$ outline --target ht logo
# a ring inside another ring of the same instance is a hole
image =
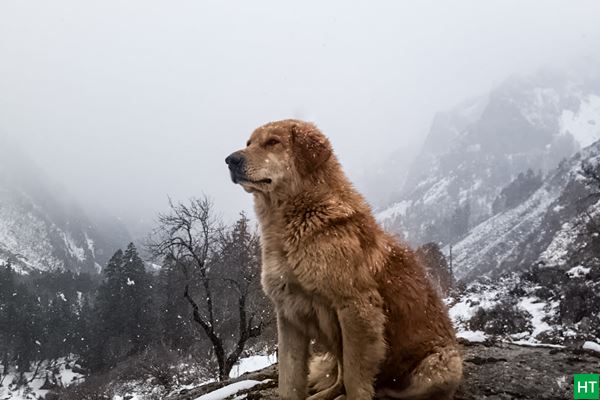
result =
[[[574,374],[574,399],[578,400],[583,399],[595,400],[599,399],[599,374]]]

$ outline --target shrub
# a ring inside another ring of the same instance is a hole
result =
[[[509,335],[533,329],[530,322],[531,315],[527,312],[518,308],[515,303],[508,299],[504,299],[490,309],[478,308],[468,323],[470,329],[483,331],[488,334],[497,335]]]

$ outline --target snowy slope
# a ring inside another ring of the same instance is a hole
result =
[[[428,137],[419,156],[413,164],[400,194],[385,208],[378,213],[378,219],[389,229],[405,235],[414,245],[433,240],[446,244],[456,242],[471,228],[495,214],[492,206],[500,191],[520,173],[529,170],[547,172],[556,167],[562,159],[567,158],[600,137],[600,88],[598,77],[563,74],[540,73],[531,76],[511,78],[484,97],[469,101],[435,117]]]
[[[64,189],[51,184],[49,179],[29,160],[18,149],[11,146],[8,142],[0,140],[0,263],[11,262],[18,271],[65,269],[93,272],[106,262],[116,248],[127,243],[128,236],[123,227],[115,222],[106,223],[100,228],[97,223],[92,222],[66,193]]]
[[[493,278],[481,277],[469,283],[448,300],[451,317],[457,330],[458,336],[473,341],[483,341],[489,339],[497,339],[511,341],[515,343],[533,345],[546,344],[582,347],[586,342],[588,347],[600,341],[600,318],[598,314],[600,307],[600,265],[594,264],[587,267],[580,265],[574,267],[548,266],[533,266],[524,271],[509,272]]]
[[[48,386],[57,387],[64,387],[81,381],[85,378],[81,373],[73,371],[73,367],[76,366],[76,362],[66,357],[62,357],[56,360],[43,362],[38,369],[31,372],[25,372],[24,377],[28,383],[27,385],[17,385],[18,377],[18,371],[12,370],[5,375],[0,386],[0,399],[21,400],[36,400],[44,397],[50,391]]]
[[[496,333],[502,332],[503,337],[517,343],[535,345],[544,342],[548,343],[548,337],[553,333],[557,334],[561,329],[557,316],[559,307],[559,301],[540,298],[536,292],[539,287],[515,274],[511,274],[495,281],[483,280],[472,283],[460,298],[451,305],[449,312],[452,320],[457,330],[457,335],[471,341],[483,341],[491,337],[490,333],[484,331],[494,330],[484,324],[478,324],[477,313],[482,310],[489,311],[495,309],[506,311],[512,307],[516,310],[516,315],[521,315],[522,319],[509,314],[513,321],[519,321],[512,327],[504,329],[495,327]],[[496,314],[491,316],[489,322],[496,322],[501,321],[501,317]],[[558,342],[565,343],[559,337],[553,337],[551,342]],[[515,290],[519,286],[520,292],[516,295]]]
[[[600,140],[580,152],[563,164],[547,177],[543,185],[525,201],[513,208],[497,214],[473,228],[468,235],[453,246],[454,270],[457,277],[461,279],[472,279],[485,274],[492,274],[509,270],[522,269],[539,264],[553,266],[563,266],[572,263],[578,264],[592,261],[596,254],[592,250],[596,240],[594,234],[589,232],[586,222],[589,218],[600,214],[600,203],[589,195],[591,190],[585,183],[581,169],[582,162],[600,162]]]

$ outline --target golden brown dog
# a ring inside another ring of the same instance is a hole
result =
[[[326,137],[312,124],[296,120],[283,120],[264,125],[253,132],[245,148],[230,155],[226,160],[233,180],[253,195],[261,231],[262,249],[262,285],[275,306],[277,314],[279,350],[279,391],[283,399],[329,399],[370,399],[374,396],[408,399],[451,399],[462,377],[462,365],[453,329],[445,307],[425,276],[424,271],[408,248],[400,244],[378,226],[369,207],[345,176]],[[309,345],[313,338],[326,350],[328,354],[310,358]]]

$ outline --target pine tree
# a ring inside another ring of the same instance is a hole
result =
[[[155,330],[154,308],[151,293],[151,279],[145,270],[144,263],[141,259],[133,243],[129,243],[123,257],[123,276],[124,281],[121,287],[122,291],[122,302],[121,306],[127,309],[127,318],[125,322],[125,334],[133,347],[131,352],[136,353],[143,351],[146,347],[154,338]]]
[[[160,336],[165,342],[169,348],[180,352],[191,347],[196,338],[193,324],[189,317],[190,310],[190,306],[187,300],[182,296],[181,289],[186,283],[185,277],[176,261],[170,257],[166,257],[158,277],[158,290],[161,306],[159,307],[160,317]]]
[[[92,324],[92,332],[90,336],[90,347],[86,356],[87,364],[91,369],[101,369],[113,366],[118,361],[128,356],[142,352],[155,338],[156,325],[154,316],[155,312],[153,304],[151,286],[152,280],[145,270],[144,265],[134,245],[130,243],[125,252],[118,250],[113,256],[104,270],[104,279],[98,290],[98,294],[94,312],[95,318]]]

